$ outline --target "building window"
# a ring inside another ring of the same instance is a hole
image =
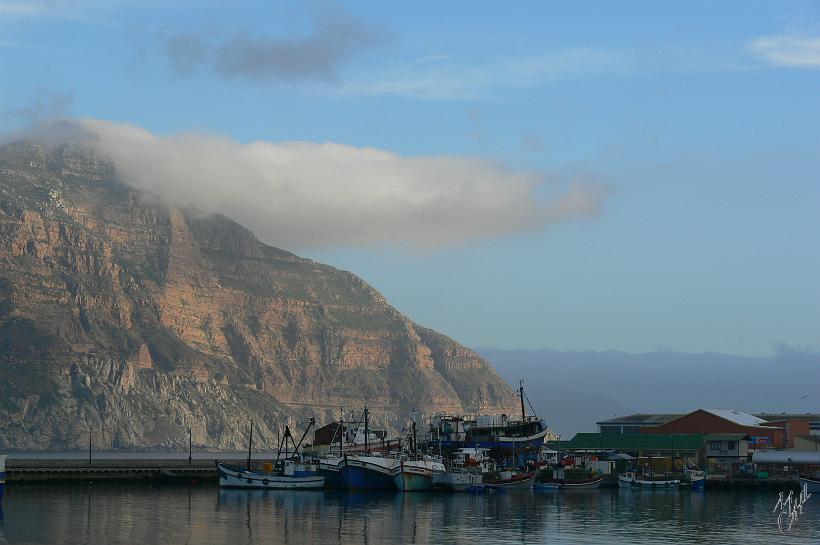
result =
[[[717,451],[721,450],[721,446],[722,446],[720,441],[710,441],[709,444],[709,449],[712,450]]]
[[[728,442],[727,443],[727,450],[732,451],[737,449],[737,442],[735,441],[730,441]]]

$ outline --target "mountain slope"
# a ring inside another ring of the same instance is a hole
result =
[[[277,427],[315,415],[322,421],[338,418],[339,408],[360,410],[365,397],[374,408],[375,423],[399,429],[414,406],[427,411],[506,410],[515,403],[512,391],[480,356],[445,337],[411,322],[357,276],[260,243],[250,232],[225,217],[169,207],[122,184],[113,165],[84,148],[64,146],[49,149],[27,141],[0,147],[0,445],[6,448],[64,448],[85,445],[90,427],[97,448],[151,448],[176,446],[187,442],[187,425],[193,428],[194,443],[212,448],[238,448],[244,444],[248,417],[256,420],[259,444],[273,444]]]

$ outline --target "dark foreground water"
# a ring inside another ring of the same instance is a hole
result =
[[[820,497],[809,498],[803,513],[785,537],[778,531],[772,510],[778,498],[770,493],[603,490],[560,493],[509,492],[505,494],[477,496],[462,494],[342,494],[334,492],[274,492],[222,491],[212,486],[181,487],[134,484],[119,485],[91,484],[83,485],[17,485],[7,489],[0,532],[0,544],[50,543],[107,545],[116,543],[231,544],[346,544],[417,543],[490,545],[504,543],[760,543],[820,543]]]

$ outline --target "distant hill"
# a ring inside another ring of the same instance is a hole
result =
[[[30,142],[17,142],[0,147],[0,448],[45,449],[83,448],[92,429],[95,448],[178,448],[188,443],[187,427],[192,426],[194,443],[207,448],[234,449],[246,445],[248,419],[255,419],[255,444],[270,447],[287,419],[301,427],[310,415],[322,422],[338,418],[340,407],[359,412],[367,397],[373,410],[371,423],[400,430],[414,407],[428,412],[443,411],[506,410],[516,402],[511,390],[482,357],[444,336],[410,321],[357,276],[261,243],[253,234],[227,217],[165,206],[150,194],[140,193],[123,182],[114,164],[86,148],[73,146],[46,147]]]
[[[692,354],[669,352],[656,352],[636,354],[614,351],[598,352],[565,352],[553,350],[504,350],[492,348],[477,348],[477,352],[490,361],[505,380],[514,385],[523,377],[528,396],[543,412],[550,426],[563,434],[596,430],[595,421],[635,412],[687,412],[700,407],[723,408],[737,408],[752,412],[820,412],[820,354],[802,352],[782,348],[772,357],[750,357],[713,353]]]

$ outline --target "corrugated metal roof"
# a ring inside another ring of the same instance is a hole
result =
[[[602,449],[612,449],[622,451],[657,450],[697,450],[703,445],[703,434],[649,434],[589,433],[578,433],[569,441],[560,441],[561,450]],[[559,447],[559,442],[550,442],[549,447],[554,448]]]
[[[609,425],[607,424],[620,425],[629,424],[644,425],[655,424],[660,425],[684,415],[679,413],[635,413],[635,414],[614,418],[597,422],[596,424],[600,424]]]
[[[820,451],[754,451],[752,461],[756,463],[811,464],[820,464]]]
[[[758,413],[753,415],[769,422],[784,420],[807,420],[820,422],[820,414],[810,413]]]
[[[703,410],[721,418],[731,421],[739,425],[746,426],[758,426],[766,422],[766,421],[751,414],[735,409],[703,409]]]

